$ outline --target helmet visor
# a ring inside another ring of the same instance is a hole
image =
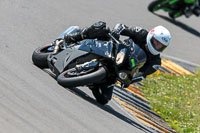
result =
[[[156,51],[161,52],[167,47],[168,46],[166,46],[157,40],[153,37],[152,36],[151,40],[150,40],[153,47]]]

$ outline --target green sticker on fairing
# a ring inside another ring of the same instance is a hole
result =
[[[135,65],[135,60],[133,59],[131,59],[132,67],[136,66]]]

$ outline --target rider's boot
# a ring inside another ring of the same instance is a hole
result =
[[[69,43],[75,43],[84,39],[83,36],[83,35],[82,31],[77,32],[72,34],[66,34],[64,37],[64,39],[65,43],[71,44]]]

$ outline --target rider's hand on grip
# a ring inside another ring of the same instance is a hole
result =
[[[111,33],[116,39],[119,39],[121,32],[125,29],[125,25],[121,24],[117,24],[117,26],[116,24]]]

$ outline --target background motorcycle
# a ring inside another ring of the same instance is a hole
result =
[[[185,17],[190,17],[193,13],[193,9],[196,8],[194,7],[200,5],[198,4],[198,0],[195,0],[195,4],[194,4],[191,6],[187,6],[183,4],[180,3],[180,0],[156,0],[152,2],[148,5],[148,10],[152,12],[153,12],[157,11],[161,9],[167,12],[168,12],[169,16],[174,19],[175,18],[179,17],[183,15],[187,16]]]
[[[95,39],[91,40],[85,40],[76,44],[68,45],[64,43],[60,45],[60,51],[54,55],[53,51],[56,43],[49,44],[45,46],[38,48],[33,52],[32,59],[34,64],[40,68],[50,68],[52,72],[56,75],[58,83],[64,87],[69,87],[86,86],[91,89],[93,94],[98,102],[101,104],[106,104],[112,97],[112,93],[114,85],[116,81],[121,81],[122,86],[130,84],[131,82],[128,77],[132,75],[137,72],[139,68],[143,66],[146,61],[146,56],[145,52],[130,39],[129,38],[126,42],[124,41],[117,40],[109,33],[111,40],[109,41],[100,41]],[[127,68],[131,69],[133,71],[122,70],[118,70],[115,59],[116,55],[118,51],[118,46],[123,43],[132,49],[133,53],[130,59],[131,64],[127,64]],[[76,32],[80,29],[76,26],[72,26],[59,36],[59,38],[63,38],[64,34],[68,34]]]

